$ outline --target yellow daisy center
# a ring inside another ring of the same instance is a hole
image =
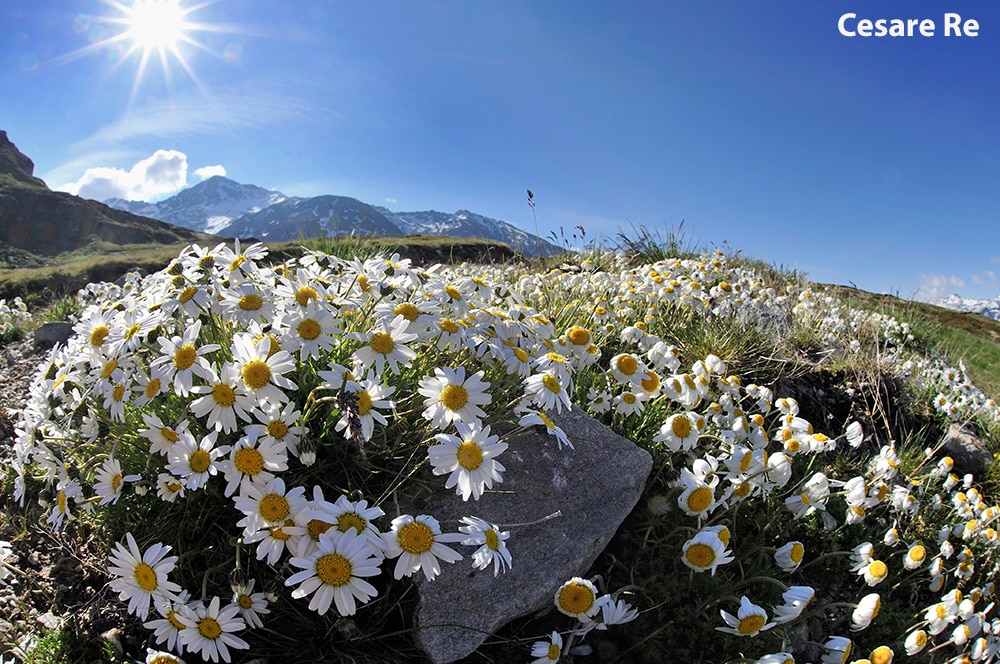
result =
[[[263,299],[257,293],[249,293],[239,298],[238,305],[243,311],[258,311],[263,305]]]
[[[453,300],[462,300],[463,298],[462,294],[456,287],[449,285],[444,288],[444,289],[448,296]]]
[[[871,562],[868,568],[869,573],[872,577],[880,579],[885,577],[888,571],[887,565],[884,562],[876,560]]]
[[[574,326],[567,331],[567,337],[570,341],[572,343],[577,346],[588,346],[591,341],[591,334],[584,327]]]
[[[624,355],[618,359],[616,364],[619,371],[626,376],[631,376],[638,370],[638,364],[634,357],[630,355]]]
[[[557,597],[557,606],[563,611],[572,615],[584,614],[590,610],[594,603],[595,599],[593,591],[587,586],[576,582],[571,582],[561,588]]]
[[[358,535],[364,532],[367,526],[367,521],[355,512],[348,512],[339,516],[337,520],[337,527],[339,531],[344,533],[353,528]]]
[[[328,531],[332,524],[318,519],[311,519],[307,525],[307,530],[310,536],[314,541],[318,541],[319,536]]]
[[[193,344],[186,344],[177,349],[174,356],[173,362],[176,369],[182,371],[191,367],[197,359],[197,352]]]
[[[213,400],[220,406],[228,408],[234,404],[235,400],[235,393],[232,388],[224,384],[219,384],[213,387],[212,394]]]
[[[652,371],[647,371],[645,374],[645,378],[642,378],[641,385],[644,390],[648,392],[655,392],[660,386],[660,378],[656,372]]]
[[[560,393],[562,389],[561,383],[553,376],[549,374],[545,374],[542,379],[542,382],[545,388],[556,394]]]
[[[559,646],[553,643],[549,645],[548,649],[547,658],[552,661],[556,661],[560,658],[561,652]]]
[[[453,320],[445,318],[441,320],[438,324],[439,328],[445,332],[453,334],[459,331],[459,327]]]
[[[287,434],[289,429],[288,425],[281,420],[273,420],[267,424],[267,431],[270,436],[277,440],[283,439]]]
[[[101,374],[102,378],[106,379],[110,378],[112,374],[118,367],[118,363],[115,359],[110,359],[104,366]]]
[[[419,316],[419,310],[417,306],[412,303],[406,302],[405,303],[401,303],[394,308],[394,315],[401,315],[410,322],[416,321]]]
[[[486,546],[492,551],[498,551],[500,547],[500,541],[499,534],[494,529],[489,529],[484,532]]]
[[[204,637],[211,640],[215,640],[219,638],[223,631],[221,625],[216,619],[209,617],[204,617],[198,621],[198,632]]]
[[[395,342],[390,334],[383,332],[377,332],[372,335],[370,342],[370,346],[373,351],[382,355],[386,355],[392,352],[395,346]]]
[[[236,470],[245,475],[254,476],[262,472],[264,465],[264,457],[258,450],[250,447],[241,447],[234,452],[233,459],[233,464]]]
[[[152,378],[147,384],[145,388],[145,395],[150,398],[154,396],[160,391],[161,387],[161,381],[156,378]]]
[[[430,550],[434,542],[434,534],[429,526],[421,522],[413,521],[402,526],[397,533],[397,540],[400,546],[405,552],[417,555],[422,554]]]
[[[706,486],[702,486],[693,490],[689,495],[687,499],[687,504],[690,511],[697,513],[705,510],[711,505],[713,498],[712,490]]]
[[[299,337],[308,341],[314,340],[321,334],[322,330],[321,326],[315,319],[305,319],[297,325],[296,331]]]
[[[372,410],[373,399],[367,391],[362,390],[356,394],[357,410],[358,415],[363,416],[367,415]]]
[[[241,593],[237,599],[237,603],[239,607],[245,610],[252,608],[253,604],[253,599],[248,595]]]
[[[134,576],[135,580],[141,589],[147,592],[151,592],[157,589],[158,585],[157,576],[155,570],[148,564],[144,562],[139,562],[134,569]]]
[[[303,286],[298,288],[295,294],[295,301],[301,306],[305,307],[312,300],[316,300],[318,297],[318,293],[314,288],[307,286]]]
[[[335,553],[328,553],[318,558],[315,565],[316,576],[325,584],[336,587],[340,587],[349,583],[352,577],[353,567],[351,561],[343,555]]]
[[[187,303],[193,299],[197,293],[197,288],[193,286],[189,286],[180,293],[178,297],[178,301],[183,304]]]
[[[110,332],[109,328],[104,325],[98,325],[91,331],[90,338],[90,345],[97,347],[102,346]]]
[[[209,468],[211,461],[210,454],[204,450],[198,449],[189,457],[189,466],[194,473],[203,473]]]
[[[57,498],[58,509],[60,513],[65,514],[67,511],[67,497],[64,491],[59,491]]]
[[[457,411],[465,407],[469,400],[469,393],[463,385],[449,384],[442,389],[440,400],[443,405],[450,410]]]
[[[513,348],[512,352],[519,362],[525,363],[529,360],[529,356],[527,352],[520,348]]]
[[[910,548],[909,553],[909,557],[913,560],[917,562],[922,562],[925,558],[926,554],[926,550],[924,546],[919,544]]]
[[[287,499],[283,495],[271,493],[261,497],[258,510],[260,514],[265,521],[273,523],[283,521],[289,517],[290,513],[290,505]]]
[[[137,323],[129,327],[126,331],[124,337],[126,339],[130,339],[138,333],[141,329],[141,324]]]
[[[114,390],[112,395],[114,400],[119,402],[123,399],[125,392],[125,387],[119,384],[115,386]]]
[[[478,468],[482,465],[483,455],[481,448],[476,443],[469,441],[464,441],[458,448],[456,453],[457,463],[463,468],[470,471]]]
[[[117,492],[122,483],[123,479],[122,474],[115,474],[111,480],[111,486],[113,491]]]
[[[671,424],[671,429],[674,435],[678,438],[686,438],[692,433],[692,427],[688,418],[683,416],[677,416],[672,419]]]
[[[684,553],[686,560],[693,565],[700,568],[705,568],[710,567],[717,557],[714,549],[709,544],[700,543],[695,543],[688,547]]]
[[[179,615],[177,611],[171,609],[168,611],[167,618],[168,622],[177,630],[182,630],[186,626],[177,616]]]
[[[268,364],[264,360],[254,359],[245,363],[242,369],[242,378],[247,387],[251,389],[259,389],[265,386],[271,380],[271,370]]]
[[[743,635],[748,635],[755,634],[760,631],[765,622],[765,617],[759,614],[752,614],[739,620],[737,631]]]

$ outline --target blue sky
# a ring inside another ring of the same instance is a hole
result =
[[[0,127],[36,165],[36,173],[52,187],[100,198],[115,194],[156,200],[214,173],[299,196],[339,193],[399,211],[467,209],[535,230],[524,189],[534,191],[539,232],[610,239],[641,226],[664,235],[682,222],[686,239],[705,248],[719,246],[807,273],[813,280],[925,298],[952,292],[971,297],[997,297],[1000,286],[1000,4],[984,0],[676,0],[669,2],[516,1],[179,0],[185,13],[180,40],[142,62],[142,40],[132,0],[5,0],[0,7]],[[844,13],[858,14],[844,24],[852,32],[860,19],[931,19],[936,29],[933,37],[846,37],[837,28]],[[978,36],[944,36],[946,12],[979,22]]]

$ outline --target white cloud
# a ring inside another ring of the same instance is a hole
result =
[[[385,202],[392,204],[399,202],[394,198],[387,198],[389,197],[385,198]]]
[[[927,302],[932,302],[940,299],[952,293],[955,287],[960,287],[964,286],[964,282],[957,277],[953,276],[930,274],[918,274],[920,284],[914,296],[915,299]]]
[[[213,166],[206,166],[195,170],[193,174],[200,180],[205,180],[216,175],[225,177],[227,174],[226,169],[221,165],[215,165]]]
[[[187,185],[187,157],[184,153],[174,150],[157,150],[153,155],[138,162],[128,171],[111,167],[89,167],[76,182],[63,185],[57,189],[87,198],[102,201],[114,197],[132,200],[153,201],[169,196]]]

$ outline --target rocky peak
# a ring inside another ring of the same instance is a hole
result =
[[[34,163],[31,159],[19,151],[15,145],[9,139],[5,130],[0,130],[0,174],[12,175],[16,180],[37,185],[46,186],[43,181],[33,176]]]

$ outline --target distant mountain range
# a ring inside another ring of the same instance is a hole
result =
[[[1000,320],[1000,297],[993,299],[976,299],[963,297],[956,294],[953,294],[933,302],[933,304],[950,309],[962,312],[977,313],[995,319]]]
[[[197,231],[229,237],[253,238],[265,241],[292,241],[305,238],[361,233],[382,236],[399,236],[421,234],[487,239],[502,242],[525,255],[552,255],[562,251],[557,245],[535,237],[509,223],[464,210],[450,214],[436,211],[396,212],[345,196],[327,195],[306,198],[292,197],[253,185],[242,184],[221,176],[213,176],[164,200],[154,203],[113,198],[104,202],[111,207],[156,219]]]

